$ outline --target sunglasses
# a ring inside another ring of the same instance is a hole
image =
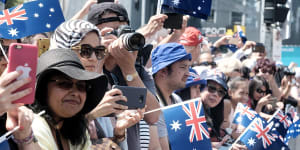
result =
[[[4,46],[2,45],[4,51],[6,55],[8,54],[9,46]],[[4,56],[3,52],[2,51],[1,49],[0,52],[0,62]]]
[[[256,92],[260,94],[266,94],[266,91],[264,91],[260,89],[256,89]]]
[[[106,54],[106,47],[101,45],[96,47],[95,48],[88,44],[83,44],[79,46],[72,47],[72,49],[78,51],[81,57],[88,58],[90,58],[93,53],[94,52],[98,60],[99,60],[103,59]]]
[[[55,82],[58,87],[65,90],[71,90],[69,89],[73,88],[74,83],[76,87],[78,91],[82,92],[86,92],[92,87],[90,86],[84,81],[79,81],[75,82],[75,84],[72,80],[62,79],[58,79],[54,80],[50,80],[50,82]]]
[[[218,96],[223,98],[226,94],[226,92],[224,90],[218,89],[214,86],[210,85],[207,85],[208,91],[208,92],[213,93],[217,92]]]
[[[213,61],[211,62],[203,62],[198,65],[201,66],[209,66],[209,65],[213,67],[216,67],[216,63]]]

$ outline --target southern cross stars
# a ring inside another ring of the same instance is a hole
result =
[[[173,123],[169,125],[173,126],[172,127],[171,130],[175,129],[173,130],[175,130],[176,133],[176,131],[181,129],[180,126],[183,125],[179,123],[179,120],[175,121],[173,119]]]
[[[251,146],[255,146],[253,145],[257,142],[254,141],[256,140],[251,137],[252,138],[248,139],[248,145]]]
[[[174,5],[179,5],[180,4],[180,0],[173,0]]]
[[[12,27],[9,31],[8,29],[9,34],[13,37],[18,35],[17,34],[20,32],[16,30],[18,29],[17,28],[13,29]]]

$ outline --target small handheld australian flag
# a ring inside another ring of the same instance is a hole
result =
[[[165,118],[165,122],[167,126],[169,140],[172,150],[176,150],[191,149],[195,150],[202,149],[208,150],[212,149],[211,147],[211,143],[208,130],[208,126],[207,126],[203,108],[200,99],[196,100],[192,100],[184,102],[185,103],[175,104],[177,106],[162,110]]]
[[[9,9],[4,10],[0,12],[0,38],[11,39],[18,39],[35,34],[40,33],[47,32],[55,30],[57,26],[64,22],[64,17],[58,0],[37,0],[28,2]]]

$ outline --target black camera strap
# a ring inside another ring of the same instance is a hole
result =
[[[118,16],[116,17],[102,18],[99,17],[98,21],[98,25],[104,23],[117,21],[124,22],[128,22],[128,20],[123,16]]]

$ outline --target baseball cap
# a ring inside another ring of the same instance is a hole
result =
[[[88,18],[87,18],[89,22],[93,23],[94,25],[98,25],[107,22],[118,21],[123,22],[127,22],[129,25],[129,21],[128,14],[126,10],[121,4],[117,4],[112,2],[103,2],[105,3],[100,3],[92,5],[92,6],[88,14]],[[102,19],[101,17],[104,13],[104,12],[108,10],[111,11],[117,14],[117,17],[113,17]]]
[[[154,74],[158,72],[160,70],[168,66],[169,65],[181,60],[191,60],[192,58],[191,54],[186,52],[186,51],[182,45],[177,43],[167,43],[157,47],[157,48],[153,50],[151,59],[152,61],[152,74]]]
[[[226,77],[224,73],[223,73],[218,69],[209,69],[205,70],[205,72],[201,72],[204,74],[201,74],[201,76],[204,75],[204,79],[207,81],[212,80],[210,81],[214,81],[220,85],[226,90],[228,90],[228,87],[226,81]]]
[[[198,74],[194,69],[190,68],[189,69],[189,78],[188,76],[186,83],[186,87],[184,88],[186,88],[196,85],[200,84],[201,85],[206,85],[206,80],[199,75]]]
[[[202,42],[203,40],[203,39],[202,35],[200,31],[194,27],[187,27],[185,30],[185,31],[180,38],[180,39],[179,43],[186,46],[195,46]]]

